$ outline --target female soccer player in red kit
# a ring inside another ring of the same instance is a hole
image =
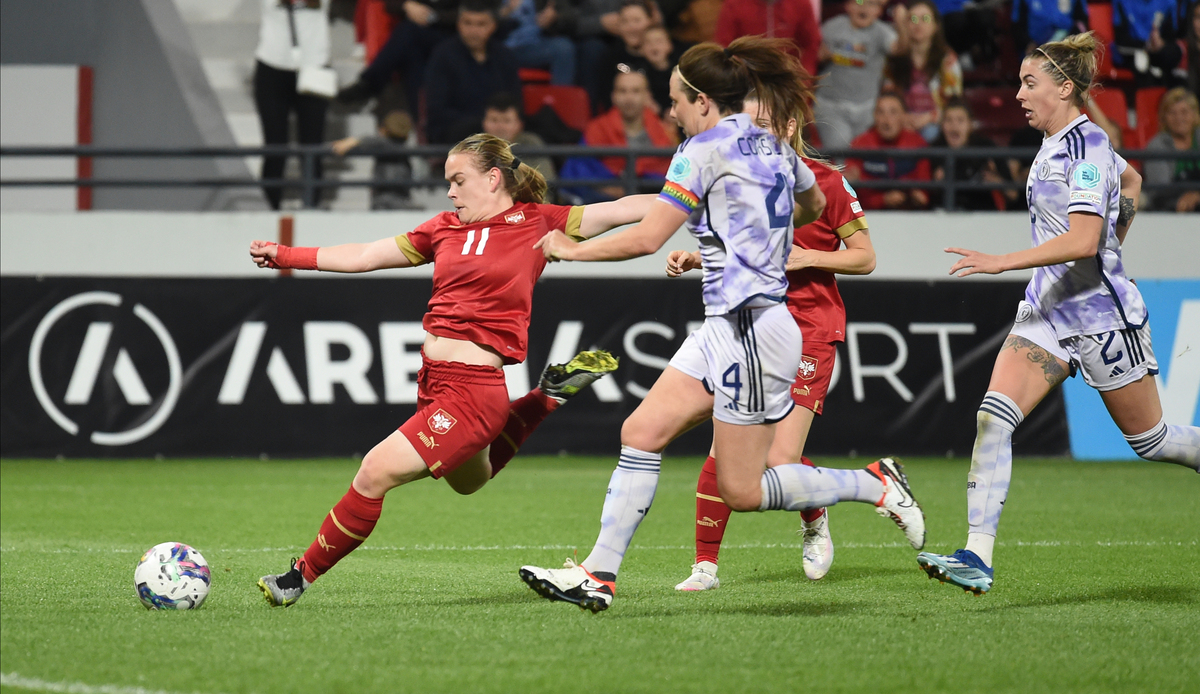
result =
[[[427,477],[443,479],[459,494],[473,494],[500,470],[532,431],[566,397],[617,366],[606,353],[586,353],[544,378],[542,385],[510,406],[502,366],[525,361],[533,288],[547,261],[534,244],[553,228],[584,238],[640,220],[655,195],[583,207],[540,204],[548,188],[542,174],[515,158],[507,142],[483,133],[458,142],[446,159],[445,176],[455,211],[442,213],[408,233],[366,244],[349,244],[320,248],[292,248],[262,241],[251,243],[250,254],[259,267],[355,272],[435,263],[433,292],[423,324],[427,333],[418,380],[418,412],[366,454],[349,490],[326,516],[310,548],[283,574],[264,576],[258,584],[271,606],[293,605],[310,584],[364,541],[379,519],[384,496],[390,489]]]
[[[794,230],[793,247],[786,266],[788,279],[787,306],[803,335],[803,357],[791,391],[796,407],[776,425],[775,437],[768,456],[768,467],[797,462],[813,465],[802,452],[815,415],[821,414],[832,376],[837,344],[844,341],[845,309],[833,274],[868,274],[875,268],[875,255],[862,209],[856,194],[840,172],[819,160],[804,157],[828,203],[818,220]],[[717,486],[716,462],[711,451],[697,482],[696,523],[696,562],[689,577],[675,587],[683,592],[718,588],[717,569],[718,553],[732,511],[721,498]],[[817,581],[827,573],[833,561],[833,544],[829,533],[827,510],[822,508],[801,511],[803,539],[802,563],[807,578]],[[676,250],[668,256],[667,275],[674,277],[701,265],[699,254]],[[761,127],[769,127],[757,101],[747,99],[743,111],[762,121]],[[789,122],[789,136],[796,151],[802,152],[805,144],[795,136],[795,121]]]

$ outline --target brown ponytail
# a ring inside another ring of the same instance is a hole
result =
[[[548,189],[546,179],[538,170],[520,161],[513,155],[511,147],[505,140],[492,135],[481,133],[470,136],[459,142],[450,150],[449,154],[468,153],[472,155],[479,172],[484,173],[494,168],[499,169],[503,176],[504,187],[515,202],[530,203],[543,203]]]
[[[1069,36],[1059,41],[1045,43],[1035,49],[1028,57],[1042,60],[1041,68],[1058,86],[1068,81],[1073,82],[1074,88],[1072,99],[1074,104],[1081,109],[1086,105],[1088,92],[1092,89],[1098,68],[1100,52],[1104,49],[1092,31]]]
[[[795,46],[787,39],[769,39],[758,37],[740,37],[723,49],[715,43],[698,44],[684,53],[677,68],[685,95],[693,103],[701,92],[714,102],[721,113],[740,113],[750,92],[766,107],[771,116],[772,130],[777,133],[786,133],[788,120],[800,113],[802,117],[797,124],[797,133],[811,118],[810,104],[812,99],[811,78],[795,55],[787,51]]]

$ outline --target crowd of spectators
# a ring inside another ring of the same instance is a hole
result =
[[[1200,144],[1195,92],[1200,85],[1200,17],[1194,0],[608,0],[357,0],[382,5],[394,26],[354,81],[336,95],[345,107],[360,108],[391,84],[398,103],[380,109],[380,144],[404,145],[395,135],[398,111],[424,142],[446,145],[482,129],[521,144],[555,143],[600,146],[671,147],[682,135],[669,118],[669,77],[682,52],[698,41],[727,44],[738,36],[755,34],[786,38],[816,81],[815,126],[806,130],[810,144],[844,164],[850,181],[942,181],[948,177],[965,184],[1012,184],[1010,190],[958,189],[955,208],[986,210],[1022,208],[1025,198],[1012,182],[1024,180],[1028,156],[928,158],[853,154],[855,149],[1038,147],[1041,135],[1026,126],[1015,100],[1016,73],[1021,57],[1038,44],[1091,28],[1109,45],[1099,76],[1104,90],[1121,92],[1123,99],[1089,103],[1087,111],[1119,148],[1194,152]],[[614,179],[614,185],[561,191],[577,200],[605,199],[623,193],[626,157],[578,157],[566,160],[537,159],[544,174],[570,179]],[[859,191],[866,209],[928,209],[946,204],[938,184],[926,189],[907,183],[894,189],[864,186]],[[523,92],[533,82],[584,93],[592,121],[571,123],[552,105],[528,114]],[[1200,181],[1200,165],[1193,159],[1140,161],[1148,185]],[[1200,191],[1174,191],[1144,196],[1143,208],[1200,211]],[[635,174],[648,188],[665,173],[666,158],[637,157]],[[1142,92],[1155,95],[1153,113],[1141,108]],[[403,175],[397,158],[382,163]],[[402,196],[378,206],[407,204]]]

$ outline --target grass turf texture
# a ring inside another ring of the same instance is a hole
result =
[[[667,458],[654,507],[626,558],[613,607],[597,616],[535,596],[516,576],[521,564],[556,566],[578,546],[581,560],[595,539],[604,488],[615,461],[605,458],[520,458],[478,495],[463,498],[429,479],[389,494],[382,519],[368,543],[315,585],[296,607],[270,610],[254,585],[260,575],[279,571],[310,542],[325,512],[343,493],[357,466],[355,461],[0,461],[0,663],[10,692],[17,680],[102,685],[174,692],[403,692],[930,691],[1198,691],[1200,622],[1197,476],[1173,465],[1018,460],[997,553],[997,585],[981,599],[926,579],[899,530],[862,504],[843,504],[830,515],[837,559],[828,577],[812,584],[801,573],[797,515],[778,513],[734,515],[722,554],[720,590],[687,595],[672,590],[692,564],[693,491],[700,460]],[[213,569],[213,590],[201,610],[182,613],[147,612],[136,599],[131,572],[144,549],[166,540],[187,542],[202,552]],[[929,520],[928,549],[951,552],[965,540],[965,460],[908,460],[906,469]],[[867,461],[825,460],[847,468]]]

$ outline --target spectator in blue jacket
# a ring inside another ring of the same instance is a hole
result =
[[[937,8],[942,17],[942,26],[947,42],[954,50],[965,72],[994,60],[998,52],[996,44],[996,28],[993,10],[989,7],[980,7],[978,3],[967,0],[936,0]]]
[[[521,94],[521,88],[516,57],[494,35],[497,26],[496,11],[486,0],[464,0],[458,10],[457,36],[438,45],[428,63],[425,84],[427,112],[427,139],[432,143],[452,143],[480,131],[487,103],[494,93]]]
[[[1018,50],[1026,53],[1046,42],[1059,40],[1068,35],[1085,32],[1088,28],[1089,24],[1087,0],[1069,0],[1065,3],[1060,0],[1014,0],[1011,18]]]
[[[551,83],[557,85],[569,85],[574,83],[576,70],[576,46],[568,37],[549,35],[559,18],[555,0],[507,0],[502,11],[516,25],[505,39],[505,44],[515,55],[520,67],[548,69],[551,74]]]
[[[1160,85],[1169,86],[1179,80],[1171,74],[1181,63],[1183,52],[1177,41],[1186,34],[1183,25],[1183,3],[1176,0],[1112,0],[1115,47],[1112,55],[1114,64],[1134,71],[1136,88]]]

